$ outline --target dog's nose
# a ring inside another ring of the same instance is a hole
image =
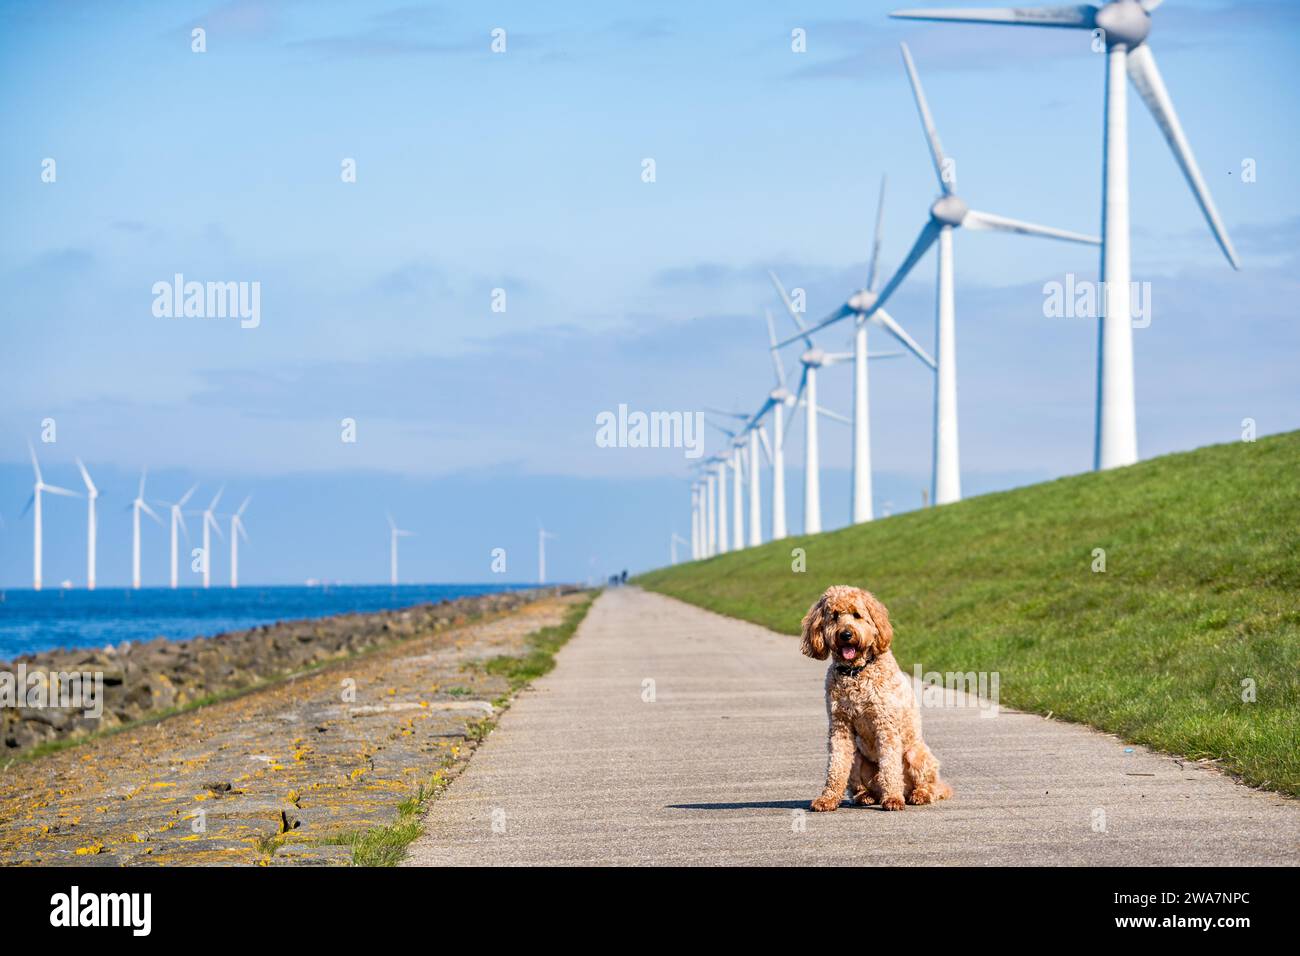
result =
[[[849,630],[845,630],[840,632],[839,636],[842,641],[851,641],[853,638],[853,632]]]

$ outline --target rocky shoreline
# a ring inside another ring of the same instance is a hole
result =
[[[14,675],[23,670],[29,675],[79,672],[102,674],[102,712],[99,717],[86,716],[83,708],[0,706],[0,758],[16,755],[42,744],[83,736],[177,709],[205,698],[233,693],[331,661],[518,608],[557,589],[536,589],[473,596],[399,609],[275,623],[209,637],[173,640],[163,638],[96,649],[56,650],[21,656],[0,666],[0,675]],[[20,704],[25,700],[22,687],[17,688]],[[16,678],[9,676],[11,690]]]

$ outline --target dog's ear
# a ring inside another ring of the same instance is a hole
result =
[[[805,655],[818,660],[825,660],[830,652],[824,638],[824,628],[826,621],[827,598],[824,593],[810,608],[802,620],[801,652]]]
[[[860,597],[867,613],[875,626],[878,633],[876,641],[875,652],[881,654],[888,650],[893,641],[893,631],[888,612],[884,605],[869,592],[865,590],[860,590]]]

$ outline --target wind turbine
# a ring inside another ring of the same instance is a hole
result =
[[[137,591],[141,585],[140,559],[141,553],[140,516],[142,511],[147,514],[162,527],[162,522],[144,498],[144,490],[147,471],[143,469],[137,495],[129,507],[133,512],[132,586]]]
[[[34,491],[21,514],[25,515],[29,509],[34,509],[33,590],[42,590],[42,565],[43,561],[42,546],[43,539],[42,520],[42,492],[71,497],[80,497],[76,492],[56,486],[50,485],[44,482],[33,447],[29,442],[29,450],[35,474]]]
[[[713,409],[705,409],[709,411],[746,422],[740,431],[734,431],[709,421],[711,425],[728,436],[732,442],[731,463],[733,477],[732,490],[732,514],[731,518],[732,550],[742,550],[746,547],[745,540],[743,485],[742,469],[746,439],[752,424],[750,415]],[[754,507],[754,500],[757,494],[756,476],[751,472],[751,514]],[[756,454],[757,436],[753,437],[751,455]],[[722,455],[724,481],[727,455],[724,451]],[[751,528],[751,535],[757,533]]]
[[[203,579],[203,588],[208,589],[210,585],[211,558],[210,541],[210,531],[215,530],[218,536],[223,536],[213,513],[223,493],[224,488],[220,488],[209,506],[202,513],[203,554],[204,558],[202,575]]]
[[[247,542],[247,535],[242,520],[242,515],[251,497],[245,498],[237,510],[230,518],[231,569],[230,574],[230,585],[232,589],[238,587],[238,543],[240,536]]]
[[[96,584],[96,550],[97,530],[96,501],[99,493],[81,459],[77,457],[76,462],[87,489],[88,509],[87,552],[87,590],[95,590]]]
[[[850,356],[854,362],[853,453],[851,516],[854,524],[872,520],[872,494],[868,389],[868,363],[871,358],[890,357],[898,353],[869,354],[867,346],[867,328],[869,323],[884,329],[933,370],[937,364],[891,316],[878,306],[876,287],[880,245],[885,181],[882,177],[875,238],[869,266],[866,287],[850,296],[837,312],[815,328],[821,328],[848,316],[855,316],[854,352]],[[793,322],[802,330],[803,324],[784,288],[774,273],[768,273]],[[801,339],[811,347],[812,338],[802,332],[776,345],[780,347]]]
[[[557,538],[557,536],[545,530],[539,522],[538,533],[538,581],[539,585],[545,584],[546,580],[545,545],[545,540]]]
[[[816,390],[818,369],[858,358],[856,353],[828,353],[817,347],[774,273],[769,273],[795,325],[801,330],[794,340],[802,339],[808,347],[799,358],[804,370],[794,403],[805,405],[805,430],[804,534],[821,532],[819,452],[817,414],[851,424],[851,420],[818,407]],[[863,365],[868,359],[896,357],[899,351],[862,356]],[[859,464],[855,461],[855,474]],[[865,422],[865,408],[862,416]]]
[[[1235,270],[1240,264],[1183,130],[1147,39],[1151,28],[1151,14],[1163,0],[1110,0],[1099,7],[1089,4],[1067,6],[961,10],[905,10],[890,14],[898,18],[1100,30],[1105,40],[1107,53],[1103,150],[1102,244],[1101,271],[1104,304],[1099,326],[1096,421],[1094,467],[1099,470],[1131,464],[1138,461],[1131,314],[1131,279],[1126,74],[1155,120],[1170,147],[1221,250]]]
[[[168,506],[170,513],[170,541],[171,545],[170,560],[170,587],[175,590],[178,586],[178,526],[183,531],[188,542],[188,530],[185,524],[182,509],[185,504],[197,489],[196,483],[176,502],[172,503],[164,502],[158,502]]]
[[[776,335],[770,310],[765,310],[769,339],[769,354],[774,366],[775,384],[762,405],[745,426],[752,431],[751,441],[761,441],[767,449],[772,468],[772,514],[771,518],[772,540],[782,540],[787,534],[784,455],[784,408],[795,405],[795,397],[787,390],[783,364],[777,349]],[[754,469],[751,473],[751,544],[761,543],[761,532],[757,520],[759,488],[755,453],[751,445],[751,463]],[[770,412],[773,420],[773,439],[769,446],[761,420]]]
[[[700,485],[697,479],[691,486],[691,548],[692,560],[698,560],[703,556],[700,541],[701,514],[700,493]]]
[[[395,587],[398,583],[398,541],[399,537],[413,536],[414,533],[397,527],[390,513],[386,515],[390,531],[390,584]]]
[[[672,565],[678,564],[677,553],[677,547],[678,543],[685,544],[689,543],[686,539],[679,535],[674,530],[671,534],[670,539],[670,560]]]
[[[952,234],[956,227],[1045,237],[1098,246],[1099,238],[973,210],[955,192],[955,168],[944,155],[927,101],[906,43],[899,44],[942,195],[931,205],[927,221],[909,253],[866,313],[876,315],[933,243],[939,242],[937,289],[936,330],[937,365],[935,387],[935,405],[933,498],[936,505],[957,501],[961,498],[956,384],[954,268]],[[826,325],[844,316],[832,316],[821,324]]]

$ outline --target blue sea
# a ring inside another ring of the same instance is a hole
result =
[[[56,648],[102,647],[111,643],[146,640],[161,636],[176,640],[200,636],[208,636],[274,622],[327,616],[341,613],[377,611],[532,586],[492,584],[435,584],[425,585],[239,587],[232,589],[100,588],[94,591],[67,589],[0,591],[0,661],[11,661],[15,656]]]

